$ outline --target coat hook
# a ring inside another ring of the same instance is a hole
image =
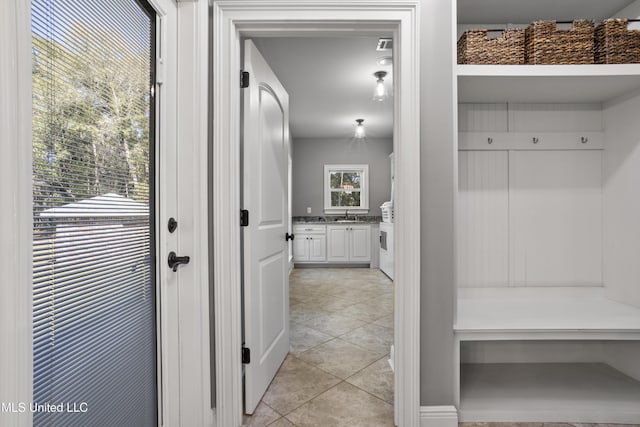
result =
[[[493,138],[490,137],[488,138],[487,139],[488,144],[492,144],[493,142]]]
[[[539,142],[539,139],[536,137],[533,137],[532,141],[535,145],[536,144]]]
[[[586,137],[581,137],[581,143],[586,144],[588,142],[588,138]]]

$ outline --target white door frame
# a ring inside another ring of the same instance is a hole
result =
[[[396,163],[403,166],[396,169],[395,222],[396,236],[401,237],[395,242],[396,264],[395,335],[395,405],[397,425],[402,427],[419,426],[420,344],[420,210],[419,27],[419,0],[322,1],[316,0],[214,0],[212,37],[213,63],[212,77],[213,93],[213,174],[213,214],[214,287],[217,425],[235,427],[242,425],[241,304],[240,291],[241,251],[239,239],[240,184],[240,38],[244,36],[293,36],[303,34],[378,35],[381,29],[394,34],[394,150]]]
[[[175,426],[215,426],[214,414],[210,402],[208,243],[207,167],[208,0],[178,4],[173,0],[148,0],[157,12],[158,37],[157,80],[162,83],[157,90],[156,139],[157,188],[162,189],[156,196],[158,245],[156,249],[157,281],[158,425]],[[32,284],[32,150],[31,35],[30,2],[21,0],[6,1],[7,13],[0,15],[0,32],[7,48],[0,52],[0,85],[3,95],[0,105],[0,142],[3,154],[0,158],[0,176],[4,184],[0,190],[4,203],[0,215],[3,224],[9,224],[0,230],[0,254],[5,261],[3,278],[0,282],[0,341],[4,350],[0,352],[0,401],[17,403],[32,401],[33,374],[32,355],[32,287],[27,284]],[[192,255],[191,265],[176,274],[169,271],[166,260],[169,250]],[[0,412],[0,425],[28,427],[32,425],[32,413]],[[174,215],[193,238],[167,233],[165,218]],[[179,179],[170,179],[177,171]]]

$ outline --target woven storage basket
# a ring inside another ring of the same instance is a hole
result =
[[[594,21],[582,20],[575,20],[570,30],[558,30],[555,21],[535,21],[529,25],[525,32],[525,47],[526,63],[531,64],[592,64],[594,60]]]
[[[499,38],[489,39],[487,30],[474,30],[466,31],[457,42],[458,64],[524,64],[524,30],[520,29],[506,29]]]
[[[607,19],[595,29],[595,62],[600,64],[640,63],[640,30],[627,30],[628,21],[625,19]]]

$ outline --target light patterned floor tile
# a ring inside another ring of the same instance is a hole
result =
[[[269,427],[296,427],[295,425],[285,418],[283,417],[268,426]]]
[[[390,367],[388,360],[388,355],[385,356],[357,373],[346,379],[347,382],[360,388],[389,403],[393,404],[393,393],[394,374]]]
[[[297,426],[304,427],[393,427],[393,406],[347,383],[342,382],[294,411],[286,416]]]
[[[376,310],[370,306],[362,303],[349,306],[344,309],[335,311],[336,313],[344,316],[351,317],[368,322],[372,322],[377,320],[389,314],[388,313],[380,312]]]
[[[374,351],[384,353],[388,352],[393,341],[393,329],[371,323],[363,326],[341,336],[342,339],[358,346]]]
[[[302,360],[334,375],[340,378],[344,379],[357,372],[381,357],[381,353],[365,349],[339,339],[335,339],[298,355]]]
[[[293,356],[288,356],[261,400],[280,414],[285,415],[296,408],[340,382],[338,378],[326,372],[312,366]]]
[[[315,347],[332,339],[333,337],[316,330],[303,325],[292,322],[290,326],[290,352],[295,355]]]
[[[303,303],[290,303],[290,322],[302,323],[307,320],[315,318],[324,315],[330,314],[331,312],[314,308]]]
[[[269,425],[282,416],[276,412],[262,401],[257,407],[253,414],[254,415],[245,415],[243,421],[243,426],[250,427],[265,427]]]
[[[375,324],[389,328],[393,328],[394,326],[394,314],[392,313],[373,322]]]
[[[347,333],[359,327],[363,326],[366,322],[353,318],[339,315],[335,313],[334,313],[313,318],[301,323],[304,325],[329,335],[336,337]]]

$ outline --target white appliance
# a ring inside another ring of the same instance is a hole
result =
[[[394,229],[394,224],[387,222],[380,222],[380,257],[379,262],[380,268],[390,279],[394,280],[394,245],[393,241]]]

